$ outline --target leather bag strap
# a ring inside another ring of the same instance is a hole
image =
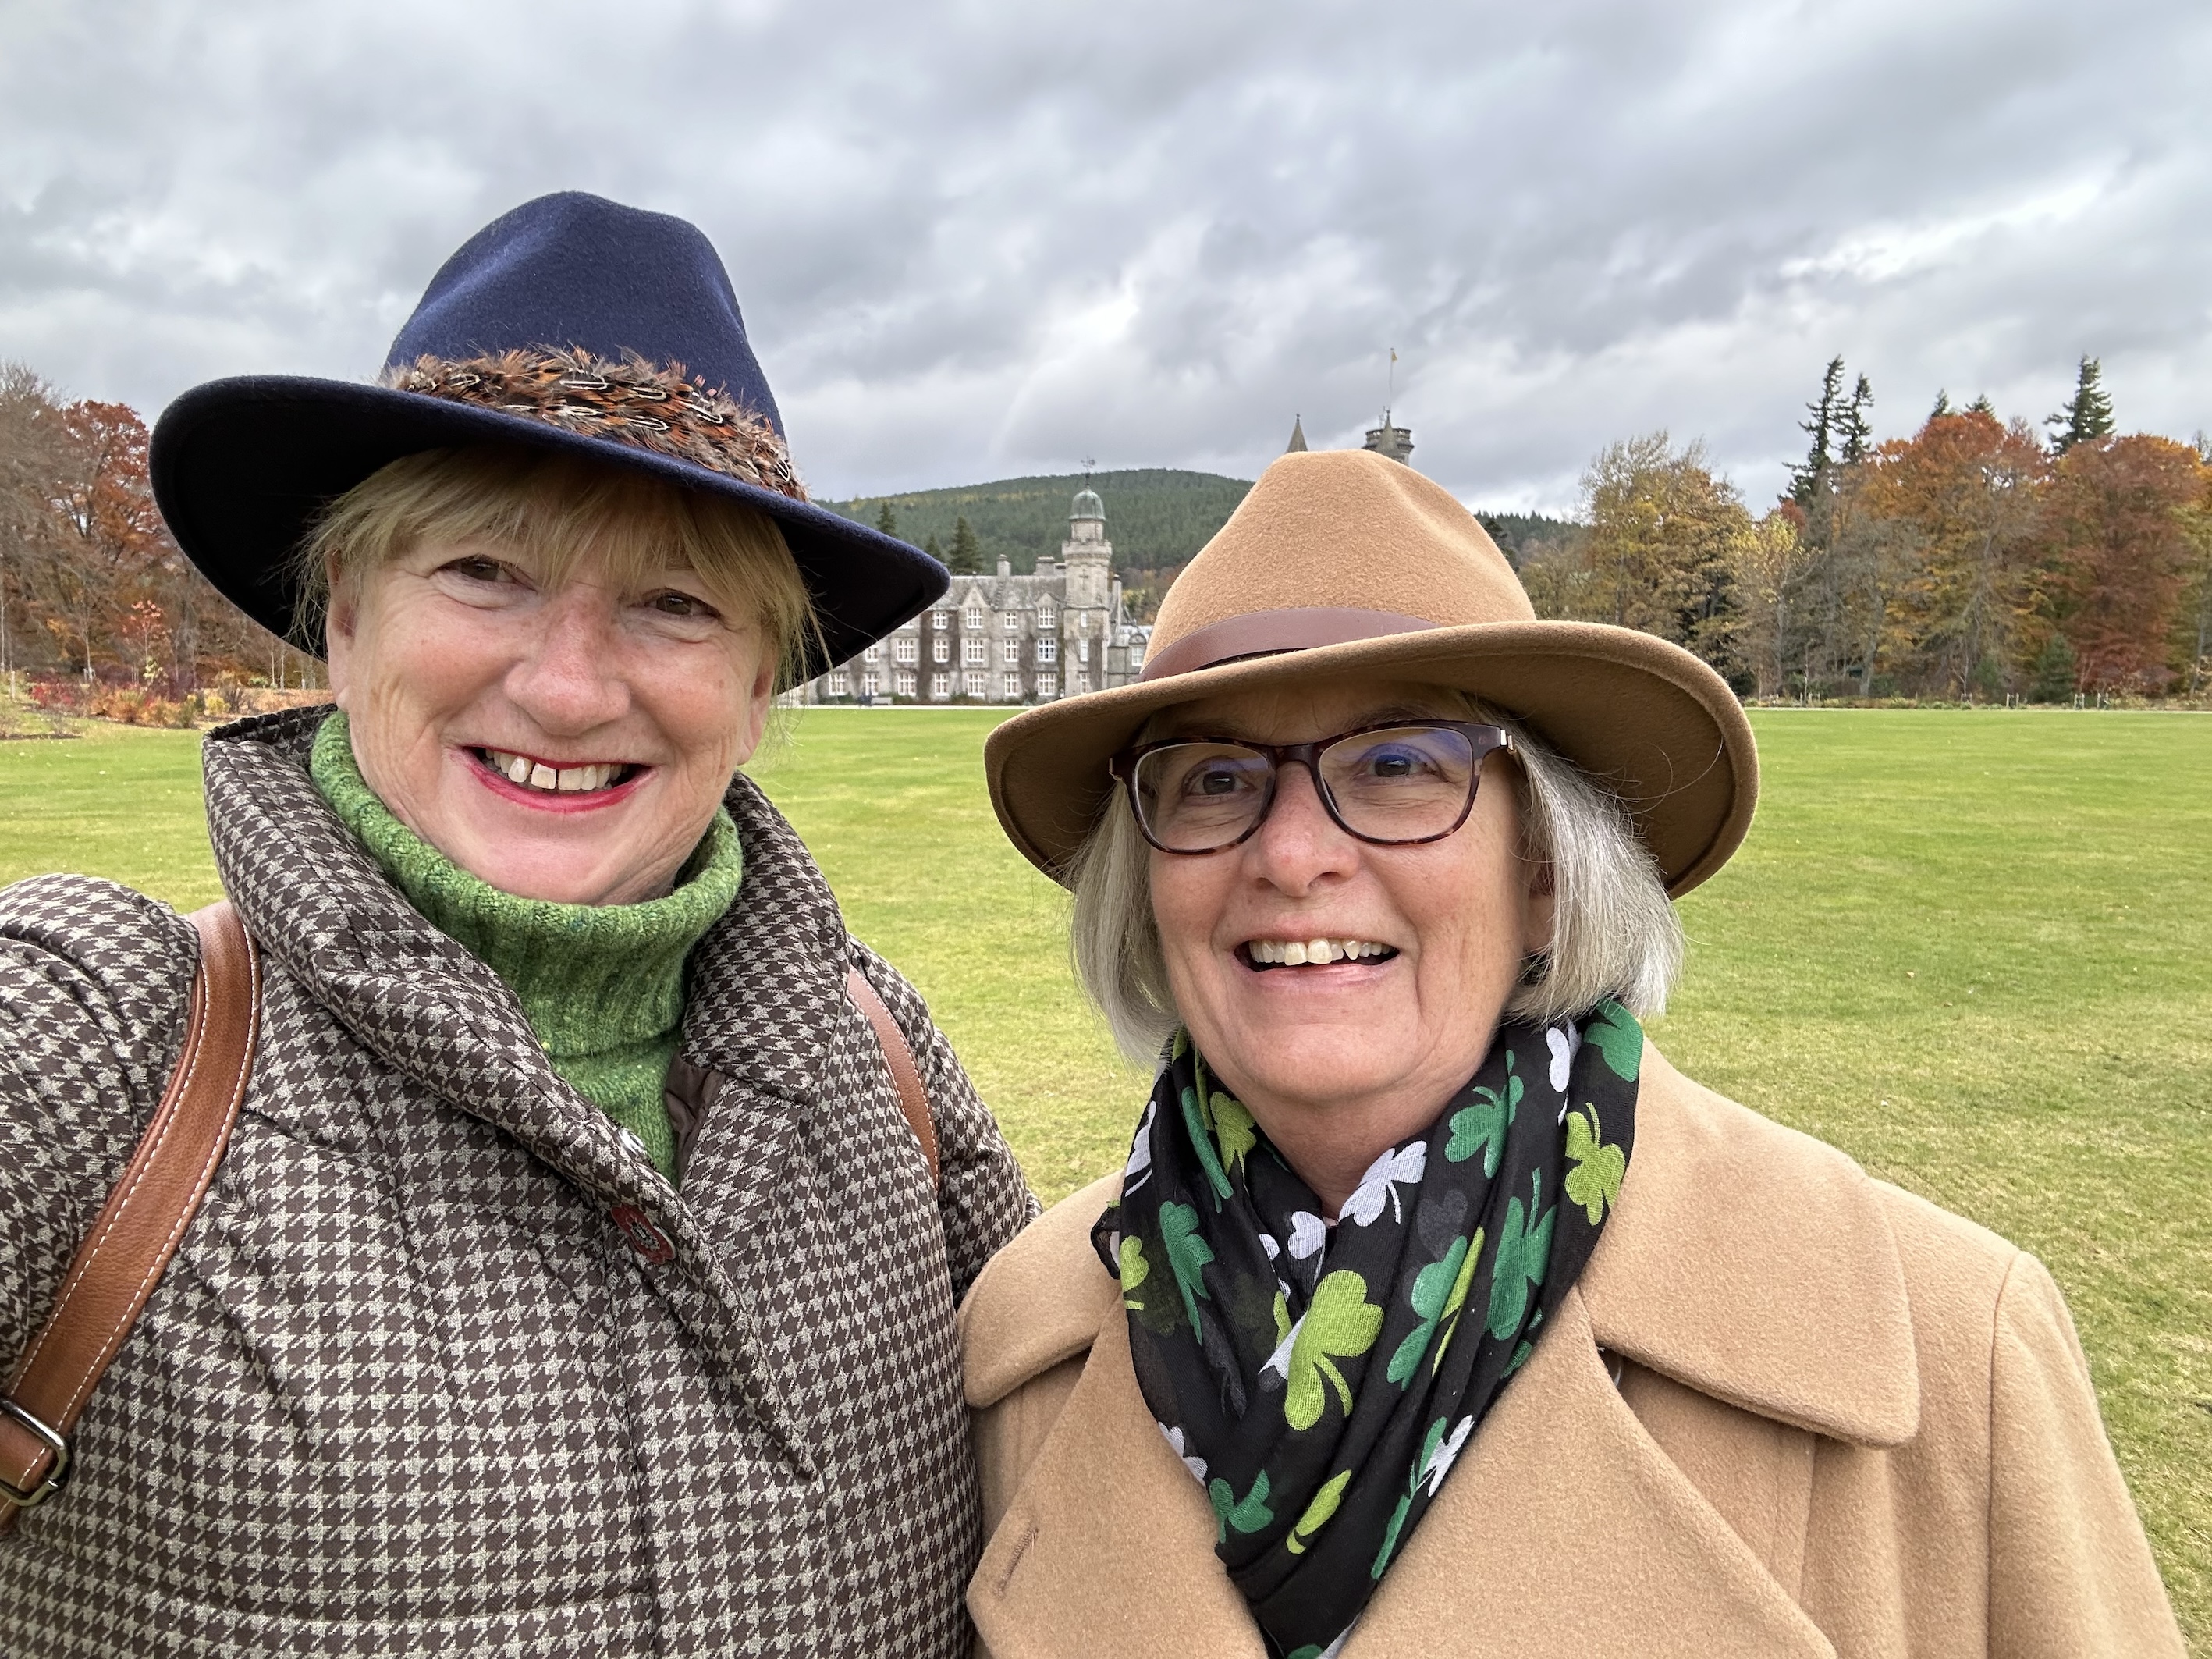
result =
[[[258,1024],[262,986],[257,952],[228,901],[222,901],[191,916],[201,943],[183,1047],[163,1096],[125,1171],[74,1258],[44,1326],[18,1362],[0,1399],[0,1534],[11,1528],[17,1510],[41,1503],[66,1483],[72,1468],[70,1437],[88,1400],[124,1343],[199,1207],[227,1147],[250,1076]]]
[[[919,1066],[905,1037],[879,994],[858,968],[848,968],[846,984],[849,998],[868,1018],[887,1065],[902,1108],[926,1160],[933,1188],[940,1182],[939,1149],[934,1121]]]

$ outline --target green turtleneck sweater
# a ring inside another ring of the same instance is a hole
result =
[[[512,988],[555,1071],[641,1141],[648,1156],[672,1182],[676,1173],[674,1137],[663,1098],[665,1075],[678,1043],[688,953],[734,900],[741,882],[741,854],[734,825],[726,811],[718,812],[668,896],[633,904],[595,906],[525,899],[501,891],[459,868],[398,820],[365,782],[352,752],[347,716],[336,712],[319,726],[312,750],[311,775],[325,799],[426,919],[483,960]]]

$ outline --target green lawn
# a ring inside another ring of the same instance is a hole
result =
[[[2073,1304],[2114,1438],[2196,1650],[2212,1656],[2212,1212],[2202,1194],[2212,1158],[2212,718],[2157,714],[1908,711],[1756,713],[1766,780],[1759,820],[1744,852],[1682,906],[1694,945],[1686,986],[1653,1036],[1691,1075],[1844,1147],[1878,1173],[1997,1230],[2047,1261]],[[858,933],[899,963],[927,994],[1043,1194],[1054,1197],[1119,1162],[1143,1091],[1069,986],[1061,896],[1002,843],[981,786],[979,750],[992,711],[811,711],[756,772],[815,848]],[[215,895],[198,805],[191,735],[98,728],[80,741],[0,743],[0,880],[63,866],[111,875],[189,906]]]

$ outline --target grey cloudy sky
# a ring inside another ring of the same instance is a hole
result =
[[[1301,412],[1316,446],[1355,443],[1383,401],[1386,349],[1401,352],[1395,408],[1419,441],[1416,464],[1474,503],[1565,507],[1597,447],[1655,426],[1703,438],[1756,505],[1771,499],[1802,441],[1793,424],[1831,354],[1871,375],[1884,436],[1913,429],[1940,386],[2039,420],[2067,394],[2078,355],[2100,354],[2124,424],[2183,436],[2212,422],[2212,10],[2199,3],[1859,0],[1857,4],[1404,3],[774,3],[768,0],[146,3],[0,0],[0,356],[28,361],[75,395],[128,399],[150,413],[196,380],[258,370],[368,378],[436,264],[483,221],[537,192],[577,186],[693,218],[724,252],[807,479],[818,495],[872,493],[1071,467],[1172,465],[1255,472]]]

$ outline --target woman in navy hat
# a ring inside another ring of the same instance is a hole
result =
[[[50,876],[0,893],[0,1362],[17,1368],[0,1409],[0,1491],[44,1499],[0,1543],[0,1645],[27,1653],[960,1653],[980,1521],[953,1320],[957,1297],[1036,1206],[1003,1140],[914,991],[848,933],[820,872],[785,820],[743,775],[777,692],[876,641],[943,592],[946,574],[923,553],[808,503],[725,271],[706,238],[685,222],[567,193],[532,201],[482,230],[438,272],[374,386],[283,377],[222,380],[185,393],[154,434],[155,489],[180,546],[222,591],[269,628],[327,656],[337,705],[245,721],[213,733],[204,749],[209,828],[224,886],[262,964],[252,1073],[222,1165],[120,1351],[62,1426],[16,1400],[63,1272],[131,1155],[181,1051],[199,934],[162,904],[106,883]]]

